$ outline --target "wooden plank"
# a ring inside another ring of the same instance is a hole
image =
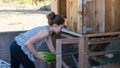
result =
[[[95,19],[93,15],[93,2],[88,2],[85,4],[83,4],[83,21],[82,30],[84,34],[89,33],[89,31],[87,31],[84,27],[88,28],[92,28],[93,19]],[[94,25],[95,25],[95,24],[94,23]]]
[[[59,0],[59,4],[58,11],[59,9],[59,14],[62,15],[66,16],[66,0]]]
[[[115,51],[110,51],[104,52],[106,51],[96,52],[92,52],[87,55],[91,56],[102,55],[108,54],[119,53],[120,53],[120,50],[113,50]]]
[[[79,55],[79,68],[84,68],[84,38],[80,38],[79,42],[80,42],[78,47],[79,49],[79,53],[78,51]]]
[[[74,31],[77,32],[78,32],[78,27],[81,27],[77,25],[79,24],[77,23],[81,23],[83,22],[78,22],[78,0],[73,0],[75,1],[71,0],[73,1],[73,10],[75,10],[71,13],[73,13],[73,20],[74,18],[73,23],[74,24],[73,27]],[[79,30],[79,32],[80,32],[80,31]]]
[[[60,0],[55,0],[56,2],[55,6],[56,4],[56,13],[59,14],[60,10],[59,11],[60,4]],[[53,3],[53,5],[54,5],[54,4]]]
[[[84,68],[88,68],[89,66],[89,56],[86,54],[89,53],[89,49],[88,42],[88,38],[84,38],[84,45],[80,45],[84,47]]]
[[[106,28],[106,32],[114,32],[115,29],[114,28],[115,24],[114,26],[115,20],[115,14],[114,16],[115,11],[114,7],[115,3],[116,0],[106,0],[105,3],[106,8],[105,6],[106,9],[105,10],[106,15],[105,13],[105,20]]]
[[[120,35],[120,32],[109,32],[107,33],[102,33],[90,34],[86,34],[85,37],[96,37],[109,36]]]
[[[120,31],[120,0],[115,0],[115,5],[114,3],[115,9],[114,10],[115,14],[114,12],[115,16],[115,25],[114,23],[115,32],[118,31]]]
[[[96,3],[96,25],[98,29],[97,31],[98,33],[105,32],[105,0],[96,0],[95,5]]]
[[[96,17],[96,0],[92,0],[92,20],[93,20],[91,24],[92,30],[91,34],[92,33],[96,33],[97,31],[96,19],[95,15]]]
[[[83,19],[83,23],[84,21],[83,27],[91,28],[93,29],[85,32],[88,33],[95,33],[99,32],[98,27],[98,25],[96,21],[96,1],[98,0],[91,0],[82,6],[84,7],[83,10],[83,17],[84,15]],[[85,33],[84,30],[83,33]]]
[[[119,22],[120,22],[119,16],[120,18],[120,12],[119,14],[120,10],[120,1],[118,0],[106,0],[106,6],[105,4],[106,8],[105,12],[106,10],[106,16],[105,14],[106,20],[105,18],[106,24],[106,32],[113,32],[120,31],[120,26],[119,28],[120,24]]]
[[[62,48],[61,44],[62,46],[61,41],[62,40],[58,39],[56,41],[56,68],[62,68],[62,56],[61,58],[62,52]]]
[[[83,7],[82,0],[78,0],[78,21],[77,24],[78,22],[77,27],[78,32],[77,30],[78,33],[82,33],[82,29],[83,25],[82,27],[83,23],[83,15],[82,17],[83,13]]]
[[[98,39],[93,39],[88,41],[88,44],[99,44],[112,42],[120,42],[120,37],[112,37],[108,38],[104,38]]]
[[[63,43],[60,44],[68,44],[79,43],[79,38],[68,38],[70,39],[65,38],[60,40],[62,41],[61,42]]]
[[[70,29],[71,29],[71,25],[69,24],[71,24],[70,15],[70,9],[71,5],[70,4],[70,0],[66,0],[67,2],[66,6],[67,4],[67,9],[66,7],[67,11],[66,9],[67,13],[67,21],[68,19],[67,26],[68,24],[67,28]]]
[[[93,0],[89,2],[88,2],[85,4],[84,4],[83,8],[84,6],[83,13],[83,22],[84,22],[83,26],[88,28],[92,28],[93,29],[85,32],[88,33],[96,33],[105,32],[105,0]]]
[[[120,64],[111,64],[113,65],[108,65],[100,66],[96,66],[93,68],[120,68]]]
[[[67,9],[68,14],[67,12],[68,22],[68,29],[72,30],[73,31],[78,32],[78,27],[81,27],[79,26],[78,25],[78,0],[69,0],[67,1],[67,5],[68,11]]]
[[[89,67],[89,63],[88,63],[89,60],[88,60],[89,57],[88,57],[88,55],[86,54],[87,53],[88,49],[84,48],[89,45],[86,44],[87,41],[85,40],[85,38],[80,38],[80,41],[79,41],[80,42],[78,48],[79,48],[79,68],[88,68]],[[85,42],[86,41],[86,42]]]
[[[73,27],[73,13],[72,15],[73,7],[72,0],[69,0],[69,14],[70,18],[69,16],[69,22],[68,26],[71,27],[69,29],[73,31],[74,30]]]

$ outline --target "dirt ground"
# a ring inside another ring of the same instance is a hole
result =
[[[39,6],[25,5],[0,5],[0,32],[12,31],[21,30],[28,30],[34,27],[38,26],[47,25],[47,23],[46,14],[50,11],[41,11],[37,9],[41,8]]]

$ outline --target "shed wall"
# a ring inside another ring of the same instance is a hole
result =
[[[120,31],[120,18],[119,20],[120,16],[120,1],[118,0],[66,0],[66,9],[57,9],[59,8],[58,6],[62,6],[63,8],[63,5],[59,3],[65,2],[62,0],[52,0],[57,2],[53,2],[54,6],[56,5],[57,7],[53,7],[51,8],[56,9],[55,13],[56,11],[59,15],[60,13],[57,11],[66,10],[66,15],[68,19],[68,29],[69,29],[76,32],[81,33],[96,33],[111,32],[115,32]],[[83,3],[80,3],[81,2]]]
[[[106,32],[113,32],[120,31],[120,26],[119,28],[120,24],[120,0],[106,0],[106,6],[105,4],[106,8],[106,12],[104,13],[106,13],[105,17],[106,15],[105,19],[106,18],[105,22],[106,20]]]
[[[78,25],[77,27],[78,23],[78,14],[79,16],[78,11],[78,0],[67,0],[67,9],[68,7],[67,11],[68,25],[68,26],[70,30],[78,32],[78,27],[77,29]]]

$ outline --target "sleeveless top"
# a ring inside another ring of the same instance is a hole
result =
[[[20,46],[23,51],[28,57],[31,61],[35,62],[36,58],[34,56],[29,50],[25,44],[29,39],[37,34],[42,30],[47,30],[49,33],[49,26],[39,26],[41,27],[37,27],[30,30],[24,33],[22,33],[19,35],[15,37],[15,39],[16,43]],[[38,42],[34,44],[34,45],[35,50],[39,50],[38,49],[41,45],[42,43],[46,42],[47,38],[48,37],[46,37],[42,39]]]

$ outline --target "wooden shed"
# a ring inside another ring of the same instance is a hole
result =
[[[66,15],[68,19],[68,28],[73,31],[80,33],[96,33],[111,32],[115,32],[120,31],[120,18],[119,20],[120,16],[120,1],[118,0],[52,0],[52,11],[56,12],[57,13],[62,15]]]
[[[61,54],[57,55],[57,59],[56,68],[61,68],[62,62],[61,64],[62,52],[62,46],[63,44],[67,44],[78,43],[78,54],[79,52],[78,58],[79,62],[78,63],[78,67],[76,63],[76,68],[84,68],[89,68],[89,63],[90,65],[89,58],[92,56],[96,56],[109,54],[120,53],[120,50],[112,51],[112,50],[107,52],[104,50],[106,46],[107,46],[112,43],[116,42],[120,43],[120,23],[120,0],[52,0],[51,11],[54,11],[55,13],[67,16],[68,22],[68,30],[71,30],[67,32],[69,33],[67,34],[76,32],[80,35],[76,38],[67,38],[57,39],[56,46],[56,52],[58,52]],[[100,66],[102,67],[94,67],[97,68],[120,68],[120,64],[116,65],[112,64],[114,65]],[[89,46],[90,48],[90,44],[91,45],[99,48],[95,49],[95,50],[99,50],[100,47],[100,51],[99,52],[93,51],[95,52],[90,51]],[[66,31],[65,35],[67,33]],[[100,46],[103,45],[103,47]],[[72,31],[74,32],[69,32]],[[66,36],[69,37],[71,36]],[[114,48],[114,45],[113,46]]]

